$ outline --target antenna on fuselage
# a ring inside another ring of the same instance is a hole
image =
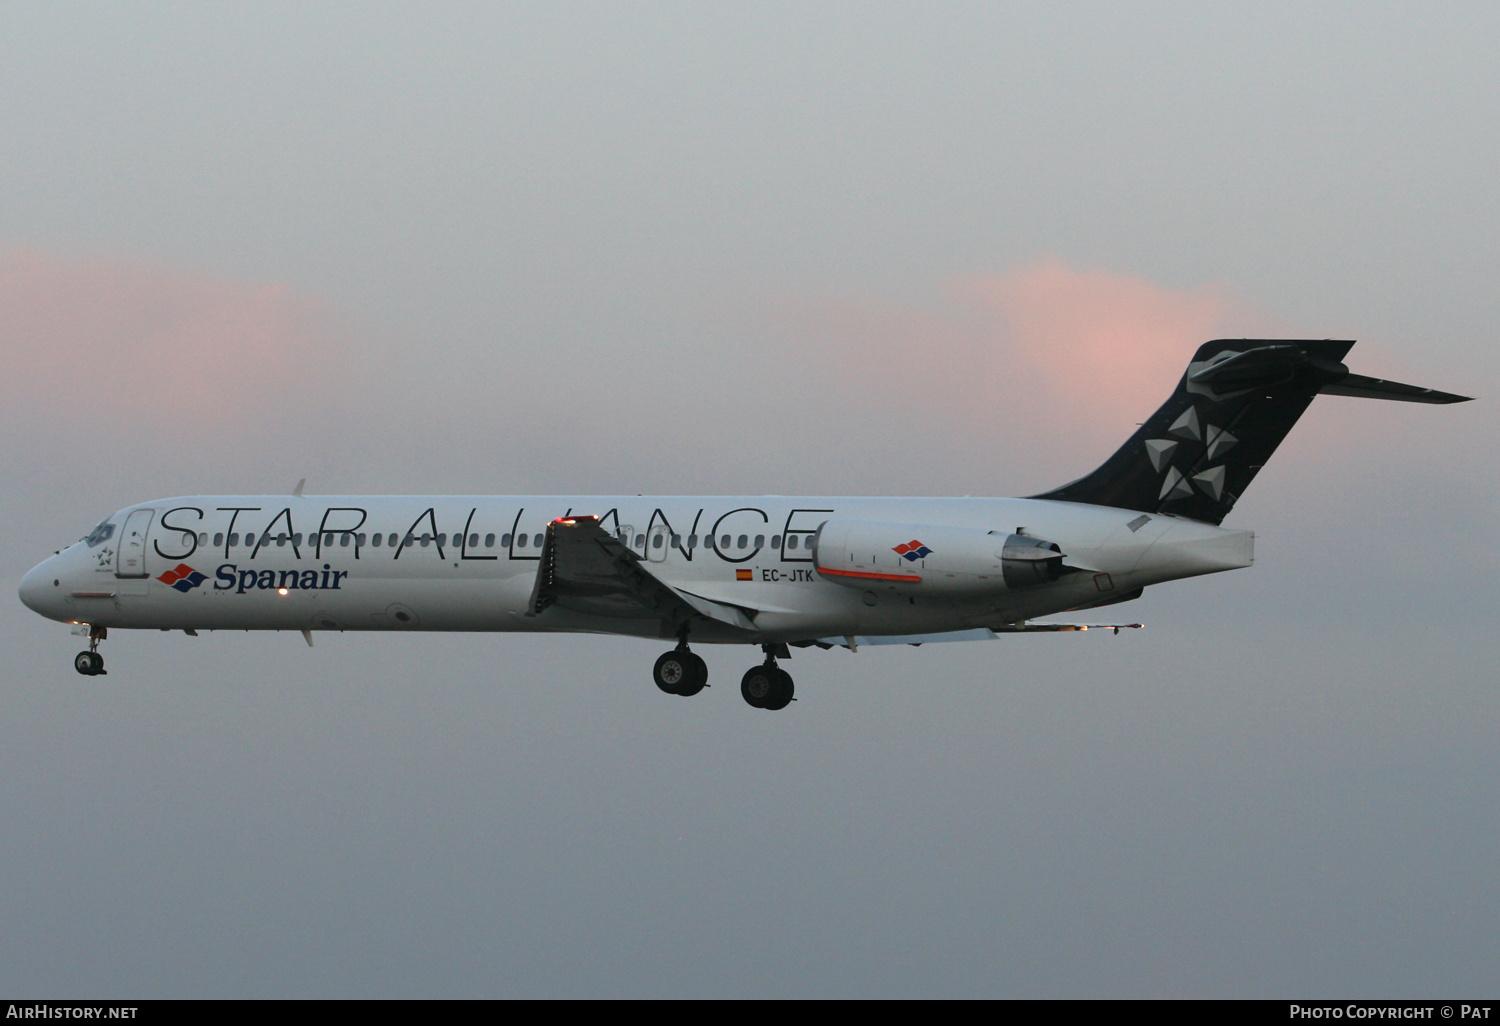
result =
[[[303,494],[303,490],[306,483],[306,477],[299,479],[291,494],[295,497],[301,497]]]

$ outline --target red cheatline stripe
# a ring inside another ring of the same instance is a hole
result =
[[[818,571],[823,574],[828,575],[864,579],[890,581],[904,583],[918,583],[922,579],[918,576],[912,575],[900,575],[826,569],[819,566]]]

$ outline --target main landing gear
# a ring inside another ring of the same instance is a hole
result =
[[[777,665],[775,647],[766,644],[763,648],[766,654],[765,663],[748,670],[742,678],[741,691],[746,702],[753,707],[776,711],[784,708],[794,699],[794,685],[791,676]]]
[[[89,649],[78,653],[74,661],[75,670],[81,674],[90,676],[107,674],[102,656],[97,651],[99,643],[107,637],[107,629],[102,627],[92,627],[89,634]]]
[[[660,656],[656,662],[653,671],[653,678],[657,686],[665,693],[685,697],[696,695],[707,685],[708,669],[704,660],[688,649],[684,638],[677,648]]]
[[[785,645],[762,645],[765,655],[764,663],[752,668],[743,675],[740,692],[747,703],[754,708],[777,710],[785,708],[794,698],[794,685],[791,676],[777,665],[777,656],[787,657],[789,653]],[[658,658],[653,669],[653,679],[659,689],[665,693],[684,697],[695,695],[706,686],[708,672],[704,659],[689,651],[685,635],[675,649],[665,653]]]

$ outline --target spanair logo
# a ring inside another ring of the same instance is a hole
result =
[[[931,554],[932,550],[916,539],[907,543],[894,547],[893,551],[907,560],[913,562],[922,559]]]
[[[185,594],[189,591],[197,587],[207,580],[207,576],[183,563],[168,571],[158,577],[157,580]]]

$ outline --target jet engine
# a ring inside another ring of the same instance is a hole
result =
[[[1038,586],[1054,581],[1073,568],[1064,568],[1065,555],[1058,544],[1026,535],[967,528],[831,519],[818,531],[814,556],[817,569],[828,580],[858,588],[882,586],[953,597],[971,597]]]

